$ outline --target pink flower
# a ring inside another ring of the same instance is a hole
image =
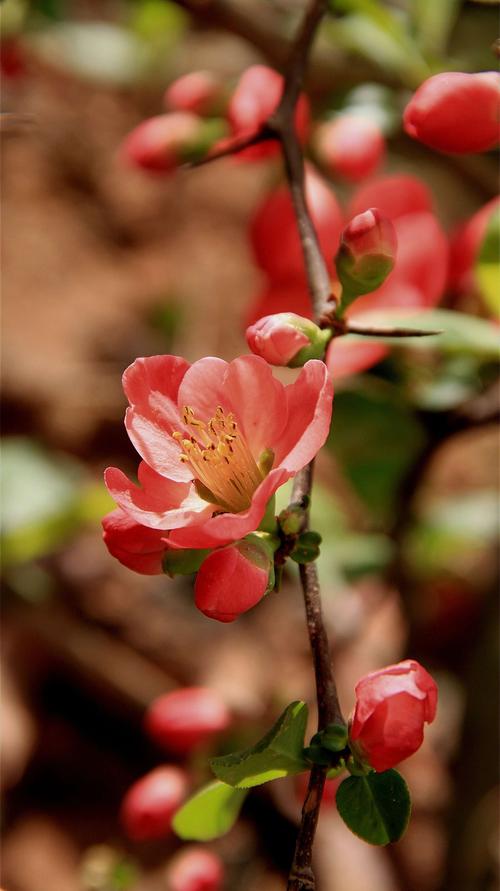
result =
[[[153,740],[170,751],[182,754],[189,752],[229,726],[230,722],[230,715],[224,702],[215,690],[205,687],[187,687],[162,695],[153,701],[146,712],[144,725],[147,733]]]
[[[266,273],[273,283],[299,281],[305,283],[304,260],[295,215],[288,188],[284,183],[268,194],[255,213],[250,225],[249,235],[256,262]],[[312,166],[307,165],[305,183],[307,204],[317,233],[322,253],[329,264],[336,253],[343,223],[342,212],[333,191]],[[284,305],[283,310],[291,309],[295,311],[294,307]]]
[[[234,621],[239,615],[255,606],[269,590],[273,565],[272,558],[267,550],[244,539],[234,545],[214,551],[204,561],[197,575],[195,585],[195,603],[199,610],[209,617],[225,623]]]
[[[455,153],[470,153],[487,151],[495,146],[499,140],[500,96],[500,73],[491,71],[471,74],[458,72],[440,73],[429,78],[419,87],[404,111],[404,128],[410,136],[439,151]]]
[[[355,709],[350,722],[350,742],[354,744],[355,751],[376,770],[380,772],[387,770],[413,754],[422,745],[425,723],[432,723],[435,717],[437,704],[437,685],[430,675],[416,660],[406,660],[369,674],[360,680],[355,687],[356,697]]]
[[[488,202],[469,219],[456,230],[452,236],[450,250],[449,286],[456,293],[461,294],[474,289],[474,268],[492,215],[500,202],[500,197],[497,196]]]
[[[276,109],[280,101],[284,85],[284,79],[278,72],[264,65],[254,65],[246,69],[241,76],[229,103],[228,118],[234,136],[242,137],[256,133]],[[295,120],[296,131],[302,143],[306,140],[309,128],[309,104],[305,95],[301,94],[296,107]],[[276,140],[271,140],[245,150],[235,157],[247,160],[256,160],[278,154],[280,149]]]
[[[110,553],[126,567],[142,574],[151,575],[163,573],[162,561],[167,545],[164,532],[144,526],[136,522],[125,512],[118,508],[106,516],[102,522],[104,532],[103,539]]]
[[[368,118],[352,114],[343,114],[334,120],[321,124],[315,135],[315,142],[318,158],[333,173],[353,182],[360,180],[372,174],[381,163],[385,153],[385,140],[377,124]]]
[[[330,334],[322,330],[310,320],[292,313],[280,313],[261,318],[253,325],[247,328],[246,335],[247,342],[253,353],[260,356],[272,365],[296,367],[303,365],[310,358],[322,358]]]
[[[180,77],[170,84],[165,93],[164,100],[167,110],[191,112],[198,115],[205,115],[214,113],[218,104],[222,101],[224,91],[222,83],[216,75],[209,71],[200,70],[191,72]]]
[[[139,486],[132,482],[118,468],[108,468],[105,477],[107,487],[119,507],[139,525],[163,532],[173,546],[192,548],[218,547],[240,539],[257,528],[275,491],[310,460],[322,446],[328,433],[332,406],[332,389],[324,364],[316,359],[306,363],[295,382],[287,387],[274,379],[268,364],[257,356],[242,356],[230,363],[216,358],[201,359],[190,366],[184,359],[172,356],[155,356],[136,360],[124,373],[123,386],[130,403],[125,423],[132,442],[143,459],[138,470]]]
[[[166,873],[168,891],[221,891],[224,879],[224,867],[220,858],[213,852],[201,846],[192,846],[181,849],[169,862]]]
[[[148,773],[133,784],[124,797],[120,812],[121,823],[130,839],[137,841],[160,838],[169,834],[173,816],[186,798],[189,788],[189,780],[184,770],[175,766],[160,766]]]

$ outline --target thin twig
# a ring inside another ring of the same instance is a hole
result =
[[[316,31],[326,11],[326,0],[311,0],[295,42],[290,53],[283,93],[278,109],[268,122],[268,126],[280,137],[286,172],[303,252],[308,283],[316,319],[320,318],[328,301],[332,302],[330,278],[307,206],[304,185],[304,163],[302,151],[295,129],[295,109],[302,87],[307,62]],[[332,722],[343,722],[332,667],[327,634],[323,620],[317,567],[314,562],[300,567],[300,575],[304,599],[309,639],[314,664],[318,710],[318,730]],[[316,886],[312,865],[312,851],[326,775],[325,768],[314,766],[311,772],[307,794],[303,805],[300,825],[287,887],[289,891],[314,891]],[[314,462],[313,461],[296,476],[292,496],[292,502],[308,501],[312,487]],[[305,527],[310,520],[306,509]]]
[[[237,154],[248,148],[256,145],[273,138],[277,139],[265,124],[258,130],[250,134],[246,134],[240,137],[229,137],[220,141],[217,145],[204,156],[194,161],[189,162],[183,165],[186,169],[190,169],[199,167],[222,158]]]
[[[349,322],[346,327],[344,333],[370,337],[398,338],[436,336],[444,332],[441,330],[428,330],[411,328],[399,327],[394,328],[390,327],[371,327],[353,324]]]

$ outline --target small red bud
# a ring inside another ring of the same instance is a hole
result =
[[[357,754],[376,770],[381,772],[391,768],[414,753],[422,745],[425,723],[432,723],[435,717],[438,693],[436,683],[428,672],[416,660],[407,660],[371,673],[361,679],[356,686],[356,704],[350,724],[349,738]]]
[[[167,887],[168,891],[220,891],[224,880],[224,867],[222,861],[215,853],[200,846],[190,846],[183,849],[171,859],[168,865],[166,872]]]
[[[272,561],[267,548],[255,542],[256,536],[252,536],[252,541],[243,540],[235,544],[212,552],[203,563],[197,575],[195,586],[195,603],[199,610],[209,617],[225,623],[234,621],[240,614],[249,610],[262,599],[269,587]]]
[[[205,153],[210,146],[207,142],[205,131],[207,123],[192,113],[179,111],[152,117],[139,124],[125,139],[121,147],[121,155],[128,164],[158,173],[169,173],[187,161]]]
[[[160,766],[137,781],[130,787],[123,800],[120,813],[121,822],[128,836],[135,841],[139,841],[164,837],[169,833],[173,816],[185,799],[189,786],[187,774],[180,768],[173,766]]]
[[[223,85],[217,76],[209,71],[200,70],[191,72],[175,80],[166,90],[164,98],[165,105],[169,110],[191,112],[201,116],[214,114],[219,112],[223,97]]]
[[[314,322],[293,313],[279,313],[261,318],[253,325],[247,328],[246,335],[247,343],[253,353],[260,356],[272,365],[298,367],[310,359],[321,358],[324,354],[329,335],[320,329]]]
[[[344,114],[334,120],[326,122],[319,127],[315,136],[315,144],[319,160],[333,173],[353,182],[360,180],[372,174],[381,163],[385,152],[385,141],[380,129],[376,123],[368,118],[352,114]]]
[[[168,750],[178,753],[187,753],[228,727],[230,723],[230,714],[224,702],[215,690],[205,687],[192,687],[176,690],[159,697],[150,705],[146,713],[144,725],[147,733],[153,740]]]
[[[474,288],[474,269],[491,216],[500,203],[500,197],[496,196],[479,210],[465,223],[460,226],[452,235],[450,246],[449,287],[456,293],[465,293]]]
[[[500,94],[500,73],[491,71],[478,73],[447,72],[435,75],[426,80],[417,90],[404,111],[404,128],[410,136],[439,151],[454,153],[471,153],[487,151],[499,142]]]
[[[336,259],[337,272],[342,285],[350,295],[356,296],[371,292],[381,285],[394,266],[397,249],[397,240],[394,226],[388,218],[382,216],[375,207],[353,218],[345,229],[342,235],[339,252]]]

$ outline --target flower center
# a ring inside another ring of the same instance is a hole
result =
[[[218,406],[213,417],[206,423],[196,418],[192,407],[184,406],[182,413],[183,420],[190,433],[189,439],[185,433],[176,431],[172,435],[182,447],[181,461],[189,465],[198,484],[198,493],[205,499],[219,505],[225,510],[231,512],[241,512],[251,505],[253,493],[262,481],[263,476],[236,422],[232,413],[225,413],[222,407]]]

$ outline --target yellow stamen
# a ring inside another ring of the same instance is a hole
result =
[[[187,429],[185,433],[176,430],[172,435],[182,449],[180,460],[192,469],[194,479],[215,496],[218,505],[228,512],[239,512],[246,509],[250,506],[253,494],[265,475],[259,468],[242,434],[232,413],[225,413],[221,406],[217,406],[214,416],[205,423],[196,417],[193,407],[185,405],[181,415]]]

